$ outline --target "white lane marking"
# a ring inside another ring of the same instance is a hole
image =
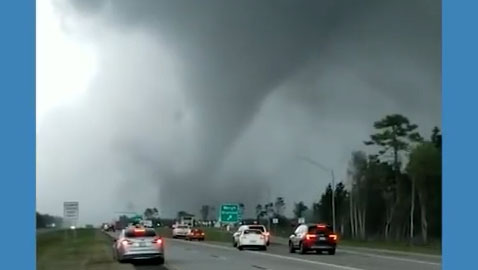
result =
[[[244,251],[245,252],[252,254],[267,256],[283,259],[289,260],[306,263],[324,266],[331,267],[338,269],[349,270],[366,270],[364,269],[358,268],[327,263],[316,261],[314,261],[303,259],[287,256],[278,255],[269,253],[260,252]],[[207,246],[209,247],[222,249],[231,251],[236,249],[234,248],[217,245],[195,242],[182,242],[185,243]],[[178,239],[173,241],[178,241],[179,243]]]
[[[441,255],[436,255],[419,253],[415,252],[408,252],[391,250],[377,249],[360,247],[344,246],[340,248],[342,249],[340,250],[348,250],[356,252],[362,252],[367,254],[371,253],[373,254],[380,253],[384,253],[392,255],[397,255],[414,256],[426,258],[439,259],[443,258],[442,257]]]
[[[364,247],[352,246],[341,245],[340,248],[341,251],[346,250],[350,250],[356,252],[361,252],[367,254],[370,252],[373,254],[380,253],[386,253],[392,255],[397,255],[414,256],[426,258],[440,259],[443,257],[440,255],[426,254],[422,253],[403,251],[390,250],[374,248],[368,248]],[[288,238],[284,240],[278,241],[277,240],[272,242],[273,244],[282,245],[287,245]]]
[[[184,243],[196,245],[200,245],[207,246],[209,247],[222,249],[227,250],[237,250],[234,248],[223,246],[211,244],[198,242],[191,242],[183,241],[175,239],[170,239],[168,240],[180,243]]]
[[[432,262],[419,260],[406,258],[402,258],[393,256],[380,255],[355,251],[347,250],[340,250],[340,252],[353,254],[357,255],[361,255],[365,256],[378,258],[385,259],[401,261],[408,262],[423,264],[425,264],[439,266],[442,264],[440,263]]]
[[[246,252],[253,254],[268,256],[283,259],[295,261],[300,262],[313,264],[317,265],[330,267],[339,269],[350,270],[364,270],[366,269],[352,267],[335,264],[325,263],[326,262],[313,261],[294,257],[286,256],[275,254],[259,252],[245,251]]]

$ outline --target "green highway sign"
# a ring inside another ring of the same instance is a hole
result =
[[[235,223],[239,221],[239,205],[237,204],[222,204],[220,210],[220,221],[223,222],[231,223]]]

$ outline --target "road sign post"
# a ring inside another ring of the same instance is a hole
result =
[[[67,221],[69,226],[77,226],[77,224],[79,216],[79,203],[77,202],[64,202],[64,220]]]
[[[237,223],[239,220],[239,206],[238,204],[234,204],[230,203],[232,204],[222,204],[220,208],[219,218],[220,222],[225,223]]]

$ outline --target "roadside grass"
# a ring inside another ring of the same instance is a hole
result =
[[[380,249],[392,251],[409,252],[433,255],[441,255],[441,244],[438,240],[426,245],[411,245],[405,241],[383,241],[379,240],[373,241],[363,241],[344,239],[339,240],[339,246],[349,247]],[[231,243],[232,233],[222,229],[208,227],[206,228],[200,228],[206,233],[206,241],[217,242],[224,242]],[[274,230],[271,232],[273,241],[274,243],[274,236],[281,237],[283,241],[287,242],[287,239],[290,233],[286,228],[282,230]],[[172,229],[165,227],[157,228],[159,234],[164,237],[172,237]]]
[[[403,241],[366,241],[350,240],[344,239],[339,242],[339,244],[344,246],[366,248],[377,249],[381,249],[393,251],[420,253],[432,255],[442,255],[441,243],[438,241],[432,242],[426,245],[418,245],[420,244],[411,245],[407,242]]]
[[[111,251],[111,240],[101,232],[95,229],[78,229],[74,231],[68,230],[61,230],[45,233],[37,234],[37,256],[36,265],[38,270],[59,270],[66,269],[77,270],[118,269],[118,266],[113,259]]]

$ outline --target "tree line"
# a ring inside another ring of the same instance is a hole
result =
[[[352,153],[347,172],[348,180],[337,184],[335,188],[336,220],[341,233],[352,238],[362,239],[381,238],[388,240],[408,239],[412,242],[428,243],[430,238],[441,239],[441,158],[442,136],[439,128],[435,127],[430,138],[425,139],[417,131],[417,125],[413,124],[403,115],[389,115],[374,123],[375,133],[371,135],[369,140],[364,141],[365,145],[370,146],[373,154],[367,154],[362,151],[356,151]],[[329,185],[313,208],[316,217],[327,222],[332,222],[331,204],[332,200],[332,187]]]
[[[60,217],[54,216],[47,214],[42,214],[38,212],[36,212],[36,228],[48,228],[53,226],[57,227],[61,227],[63,222],[63,219]]]
[[[337,183],[334,190],[337,229],[343,237],[366,240],[371,239],[398,240],[406,239],[414,243],[418,242],[427,243],[432,238],[437,240],[441,239],[441,160],[442,136],[439,127],[433,128],[430,138],[425,138],[417,131],[418,126],[412,123],[404,115],[394,114],[385,117],[374,123],[375,133],[370,135],[370,138],[364,141],[365,145],[370,147],[370,155],[363,151],[352,151],[347,171],[347,180]],[[309,207],[302,201],[293,204],[293,210],[295,221],[284,217],[285,203],[284,198],[278,197],[275,202],[255,205],[256,221],[262,221],[273,218],[280,218],[282,224],[293,224],[297,222],[296,218],[305,217],[308,222],[323,222],[332,224],[332,186],[329,184],[316,202]]]

